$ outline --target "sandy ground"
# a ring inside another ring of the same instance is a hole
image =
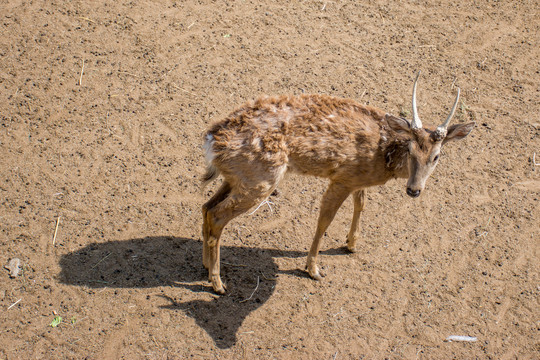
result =
[[[253,1],[118,1],[101,4],[84,1],[1,1],[0,20],[0,266],[17,257],[23,264],[19,276],[10,278],[8,269],[0,271],[0,359],[178,359],[182,358],[257,359],[537,359],[540,355],[539,329],[540,149],[540,6],[537,1],[415,2],[379,1],[274,1],[269,4]],[[229,293],[221,298],[213,294],[201,262],[200,207],[217,187],[218,181],[201,193],[199,178],[204,170],[202,135],[206,128],[242,103],[259,95],[321,93],[350,98],[399,114],[409,114],[412,82],[418,69],[423,71],[418,90],[420,115],[425,123],[437,124],[446,117],[458,85],[463,92],[455,122],[476,121],[477,126],[466,140],[446,145],[439,165],[419,199],[408,198],[403,180],[370,189],[357,254],[348,254],[343,248],[352,212],[352,200],[347,200],[324,238],[320,262],[327,275],[321,283],[307,278],[303,270],[326,181],[291,175],[280,185],[280,195],[254,213],[241,216],[228,226],[223,237],[222,272]],[[446,342],[449,335],[476,336],[477,342]],[[57,327],[49,326],[57,316],[63,319]]]

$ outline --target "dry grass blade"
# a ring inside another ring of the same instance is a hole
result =
[[[87,17],[80,16],[77,18],[88,21],[89,22],[93,23],[95,22],[91,19]]]
[[[91,268],[91,270],[98,266],[98,265],[111,255],[113,253],[109,253],[94,265]]]

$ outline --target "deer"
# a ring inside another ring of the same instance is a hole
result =
[[[202,179],[202,188],[220,175],[224,178],[219,188],[202,207],[203,266],[208,270],[208,279],[217,294],[225,294],[226,289],[220,277],[220,238],[224,228],[230,221],[268,198],[288,172],[329,179],[329,184],[322,197],[316,230],[307,256],[306,269],[310,277],[316,280],[323,280],[317,262],[322,237],[346,198],[352,194],[353,202],[352,222],[346,240],[346,248],[353,254],[356,250],[356,242],[360,216],[364,208],[367,188],[384,184],[391,179],[406,178],[406,194],[413,198],[418,197],[438,163],[442,146],[448,142],[465,138],[476,127],[474,122],[449,125],[458,105],[460,93],[459,87],[449,115],[439,126],[423,126],[417,110],[416,91],[420,71],[414,81],[412,96],[412,121],[391,114],[372,106],[359,104],[353,100],[323,95],[286,95],[260,98],[242,105],[225,118],[210,126],[204,137],[204,148],[207,167]]]

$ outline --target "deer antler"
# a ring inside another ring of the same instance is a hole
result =
[[[411,127],[413,130],[422,128],[422,123],[418,115],[416,100],[416,94],[417,82],[421,72],[419,71],[417,75],[413,86],[412,103],[412,111],[413,119],[411,125]]]
[[[460,88],[457,88],[457,95],[454,103],[450,113],[446,120],[440,125],[437,128],[435,133],[436,133],[437,138],[441,138],[441,139],[445,137],[447,133],[447,129],[451,119],[453,117],[458,104],[460,95]]]

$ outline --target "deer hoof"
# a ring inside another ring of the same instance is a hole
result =
[[[324,274],[323,274],[318,271],[314,273],[310,273],[311,278],[317,281],[322,281],[324,276]]]
[[[224,295],[226,292],[224,287],[222,286],[223,287],[216,289],[215,287],[214,289],[215,293],[219,295]]]
[[[212,286],[215,292],[220,295],[224,295],[226,291],[225,292],[226,288],[225,286],[222,282],[219,275],[212,275],[210,280],[212,284]]]
[[[318,281],[322,281],[323,279],[323,275],[319,274],[321,273],[318,273],[314,274],[310,274],[310,275],[314,280]]]
[[[355,240],[354,236],[348,236],[346,243],[347,250],[352,253],[354,253],[357,251],[356,248],[356,238]]]
[[[311,267],[310,268],[309,266],[307,270],[311,278],[318,281],[322,281],[324,276],[319,270],[318,266],[316,265]]]

